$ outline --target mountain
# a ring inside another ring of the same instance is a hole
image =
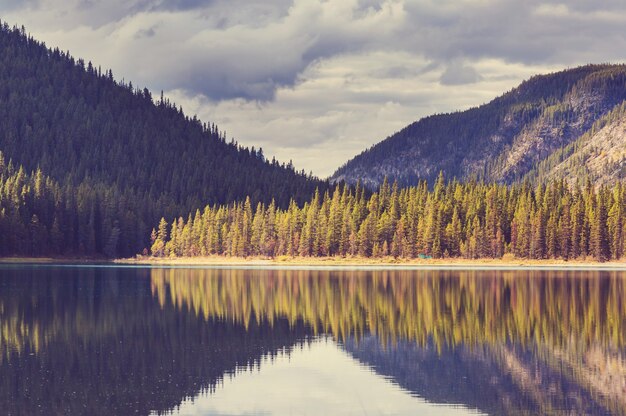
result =
[[[441,170],[450,178],[466,179],[472,177],[503,183],[512,183],[527,177],[541,179],[565,175],[571,180],[581,179],[580,173],[589,170],[589,176],[603,183],[625,178],[623,150],[626,146],[626,135],[623,128],[624,112],[619,110],[626,98],[626,65],[605,65],[584,66],[546,75],[534,76],[517,87],[488,103],[465,111],[426,117],[410,125],[355,157],[337,170],[331,180],[352,183],[359,181],[370,187],[378,187],[385,177],[398,181],[400,185],[414,185],[422,178],[433,182]],[[565,170],[560,167],[552,173],[546,172],[547,167],[556,168],[555,159],[539,168],[554,154],[572,156]],[[586,155],[591,149],[605,152],[601,157],[583,162],[581,153],[573,154],[573,148],[580,150],[584,143]],[[600,122],[606,130],[601,132],[593,125],[611,113],[613,118]],[[600,167],[604,160],[612,161],[610,167]],[[597,145],[610,136],[611,144]]]
[[[609,184],[626,177],[626,101],[594,123],[590,130],[572,143],[556,151],[530,171],[526,176],[534,182],[544,182],[555,179],[564,178],[571,183],[581,179],[590,181],[596,184]]]
[[[261,150],[243,148],[233,141],[227,143],[226,135],[214,125],[185,115],[182,110],[162,96],[154,100],[150,91],[115,80],[111,71],[105,71],[57,49],[50,49],[26,34],[25,29],[11,28],[5,22],[0,28],[0,189],[0,254],[72,254],[87,255],[102,254],[109,247],[107,255],[133,255],[149,245],[150,228],[163,216],[171,218],[210,204],[225,204],[251,197],[251,203],[275,201],[278,206],[286,207],[292,197],[303,203],[318,188],[323,192],[328,183],[295,171],[292,165],[266,160]],[[42,229],[57,235],[57,244],[42,244],[48,248],[32,247],[27,235]],[[33,192],[40,201],[36,204],[26,197],[35,177],[45,178],[38,183],[51,193],[43,199],[40,191]]]

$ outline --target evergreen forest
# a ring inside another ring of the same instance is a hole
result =
[[[614,153],[609,160],[594,133],[609,125],[618,126],[624,116],[625,67],[605,65],[583,67],[533,79],[481,109],[492,109],[497,125],[509,118],[511,108],[536,114],[521,102],[539,100],[551,123],[578,120],[590,131],[554,153],[522,180],[507,184],[479,175],[459,181],[457,173],[408,186],[403,180],[378,184],[367,179],[357,184],[331,184],[296,170],[293,165],[267,159],[260,149],[242,147],[214,125],[189,116],[162,95],[155,100],[149,91],[115,79],[110,70],[103,70],[33,39],[24,29],[0,24],[0,256],[52,256],[114,258],[142,253],[162,257],[212,256],[263,257],[369,257],[500,258],[505,255],[536,259],[594,259],[601,261],[621,259],[625,256],[626,189],[619,173],[611,182],[593,181],[588,173],[581,181],[549,174],[565,163],[568,171],[581,171],[579,160],[592,160],[623,172],[623,156]],[[578,115],[561,120],[549,103],[575,98],[586,104],[576,110]],[[548,102],[541,97],[546,86],[552,93]],[[589,91],[601,93],[595,102]],[[501,112],[493,109],[504,102]]]
[[[155,99],[149,91],[115,79],[111,71],[102,69],[58,49],[52,49],[28,35],[24,28],[11,27],[6,23],[0,23],[0,150],[3,154],[0,166],[0,256],[14,255],[118,256],[133,255],[147,247],[150,228],[162,216],[180,215],[208,204],[222,204],[244,200],[248,195],[253,202],[275,203],[286,208],[292,198],[301,203],[310,198],[316,188],[326,189],[328,184],[302,172],[297,172],[290,162],[286,164],[265,157],[262,149],[246,148],[231,140],[216,125],[185,115],[182,109],[162,96]]]
[[[334,191],[316,192],[311,200],[301,207],[293,200],[287,209],[281,209],[274,203],[253,205],[250,200],[223,206],[208,206],[184,218],[180,217],[168,223],[164,218],[152,232],[151,255],[161,257],[222,255],[231,256],[295,256],[310,257],[343,256],[412,258],[423,257],[499,258],[508,253],[519,258],[542,259],[584,259],[591,257],[598,261],[621,259],[625,254],[626,187],[619,183],[611,187],[594,188],[589,181],[583,186],[569,187],[564,180],[534,187],[527,182],[510,186],[472,181],[464,183],[455,180],[446,182],[441,173],[431,190],[424,181],[417,186],[400,189],[395,182],[392,186],[385,180],[379,191],[368,195],[363,187],[337,186]]]

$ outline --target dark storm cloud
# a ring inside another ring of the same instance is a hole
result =
[[[563,2],[560,4],[565,4],[571,9],[579,11],[588,12],[595,12],[600,9],[607,11],[626,11],[626,3],[622,0],[602,0],[602,2],[595,1],[591,0],[568,0]]]
[[[172,11],[197,9],[206,7],[212,4],[215,0],[129,0],[120,6],[129,13],[161,10]],[[92,8],[98,5],[102,0],[79,0],[79,6],[85,8]]]
[[[281,86],[291,85],[294,81],[287,76],[292,75],[287,73],[285,77],[280,77],[278,73],[272,79],[250,81],[249,77],[238,77],[234,76],[229,78],[224,75],[220,78],[213,76],[206,76],[190,73],[188,77],[175,78],[175,82],[165,85],[165,89],[173,89],[180,88],[192,95],[196,94],[200,92],[215,101],[226,100],[236,98],[241,98],[245,100],[266,102],[274,99],[277,88]]]
[[[493,1],[428,2],[408,1],[403,4],[404,18],[393,23],[397,25],[393,30],[378,30],[374,26],[369,33],[350,29],[358,27],[361,19],[378,14],[385,15],[380,2],[362,2],[355,6],[349,19],[337,25],[316,27],[313,13],[310,29],[311,41],[301,49],[300,64],[289,67],[291,74],[277,68],[276,76],[264,73],[262,79],[250,80],[242,79],[243,85],[251,83],[250,91],[262,91],[261,100],[272,96],[267,91],[274,86],[293,85],[302,71],[313,62],[349,53],[365,53],[376,50],[399,50],[425,57],[434,61],[433,65],[446,68],[440,79],[443,84],[461,84],[479,81],[482,75],[471,66],[463,66],[462,61],[470,62],[485,59],[498,59],[510,63],[518,63],[526,65],[559,64],[570,66],[592,62],[622,60],[623,56],[613,41],[608,45],[606,40],[614,38],[621,47],[626,47],[624,32],[625,7],[623,2],[610,2],[605,5],[592,2],[559,3],[534,1]],[[220,99],[229,97],[221,87],[217,96],[208,88],[209,95]],[[235,96],[247,88],[229,88]],[[250,98],[248,92],[241,97]],[[194,90],[194,85],[187,86]]]
[[[416,30],[409,30],[408,36],[413,42],[416,51],[423,51],[429,56],[437,60],[496,58],[510,62],[535,63],[558,62],[573,51],[582,60],[594,59],[592,55],[616,55],[613,46],[605,43],[606,36],[614,34],[624,41],[623,27],[626,7],[624,2],[609,3],[589,1],[568,2],[522,1],[492,1],[443,2],[441,7],[430,7],[418,2],[407,2],[407,9]]]
[[[432,70],[443,70],[439,80],[444,84],[462,84],[480,81],[482,75],[473,63],[487,58],[525,65],[554,64],[569,66],[591,62],[622,60],[626,42],[623,28],[626,21],[626,2],[615,0],[600,2],[577,0],[562,2],[499,0],[329,0],[283,0],[271,2],[255,0],[38,0],[52,10],[56,4],[61,11],[56,30],[62,31],[79,23],[98,30],[109,28],[105,36],[115,39],[117,51],[127,50],[125,68],[152,66],[140,71],[147,83],[171,89],[178,88],[219,101],[237,98],[262,101],[272,100],[278,88],[295,86],[304,70],[319,62],[347,55],[370,54],[380,51],[395,51],[427,59]],[[415,72],[409,67],[388,68],[389,75],[410,76]],[[0,7],[0,13],[28,3],[16,0],[5,0]],[[127,27],[133,36],[122,36]]]
[[[440,64],[436,62],[432,62],[427,64],[415,66],[415,65],[390,65],[379,71],[374,71],[373,75],[379,78],[405,79],[423,75],[437,70],[440,68]]]

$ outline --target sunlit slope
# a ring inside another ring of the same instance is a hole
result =
[[[626,65],[588,65],[546,75],[534,76],[517,87],[488,103],[465,111],[431,116],[423,118],[368,149],[338,169],[332,178],[353,183],[359,180],[371,187],[376,187],[387,177],[404,185],[416,184],[419,179],[434,181],[439,171],[444,171],[447,177],[467,178],[478,177],[491,181],[511,183],[519,180],[557,150],[572,143],[591,129],[594,123],[622,103],[626,97]],[[615,138],[625,147],[624,134]],[[610,156],[624,159],[618,151]],[[608,175],[607,181],[614,181],[616,177]]]

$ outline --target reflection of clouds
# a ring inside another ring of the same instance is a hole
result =
[[[462,406],[429,402],[414,396],[353,358],[330,340],[318,339],[310,344],[270,359],[265,357],[254,370],[237,372],[234,376],[225,378],[221,385],[209,394],[201,394],[182,403],[176,414],[185,415],[285,415],[289,414],[310,415],[351,415],[364,414],[387,415],[476,415],[481,413],[467,409]]]
[[[116,75],[140,86],[146,85],[154,90],[177,91],[183,103],[203,96],[202,104],[193,110],[215,121],[245,144],[259,146],[283,160],[293,158],[296,165],[324,176],[353,155],[418,118],[432,113],[460,109],[486,102],[534,73],[587,63],[622,60],[626,39],[622,26],[626,21],[626,3],[615,0],[599,4],[578,0],[568,2],[465,0],[456,2],[428,0],[283,0],[270,2],[234,0],[41,0],[21,1],[9,0],[0,4],[0,12],[8,22],[23,24],[38,38],[105,67],[111,67]],[[389,102],[400,103],[396,115],[386,119],[376,118],[377,112]]]

